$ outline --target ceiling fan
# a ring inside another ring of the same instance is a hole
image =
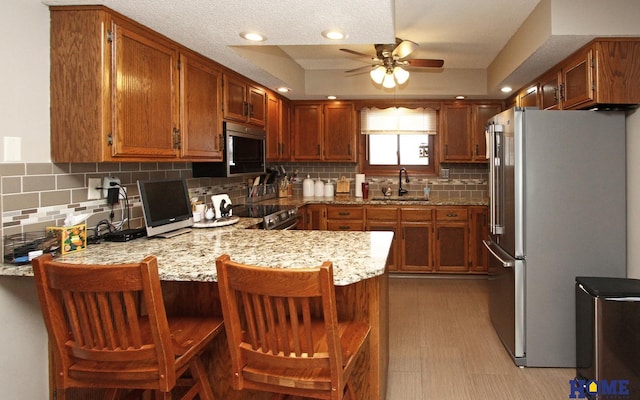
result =
[[[345,71],[347,73],[353,73],[371,69],[370,74],[371,78],[378,84],[382,84],[385,88],[393,88],[397,84],[401,84],[405,83],[409,76],[409,72],[403,69],[407,67],[432,68],[441,68],[444,64],[444,60],[436,59],[416,59],[408,58],[411,53],[418,47],[418,44],[409,40],[404,40],[397,38],[395,44],[375,44],[376,57],[356,51],[348,49],[340,49],[341,51],[367,58],[374,64]]]

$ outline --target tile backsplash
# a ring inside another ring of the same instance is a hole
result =
[[[246,199],[247,179],[243,177],[233,178],[192,178],[191,165],[185,162],[158,163],[0,163],[0,212],[1,216],[0,237],[31,232],[43,232],[46,226],[61,226],[69,214],[79,215],[88,214],[87,226],[90,230],[103,220],[110,221],[111,207],[106,204],[106,199],[87,200],[88,178],[118,177],[128,193],[131,213],[130,227],[139,227],[144,225],[136,181],[144,180],[183,177],[187,179],[190,195],[206,201],[211,194],[228,193],[233,203],[244,203]],[[403,184],[411,196],[421,196],[426,185],[430,185],[432,196],[456,198],[462,197],[487,198],[487,165],[446,165],[450,170],[449,180],[430,177],[411,177],[409,184]],[[309,174],[311,178],[335,181],[343,176],[353,182],[358,171],[358,163],[281,163],[288,174],[298,173],[294,187],[294,195],[302,195],[302,180]],[[367,176],[366,180],[370,183],[370,191],[377,191],[384,187],[390,186],[397,191],[398,178]],[[117,224],[122,218],[122,208],[120,204],[113,207],[114,216],[112,221]],[[355,186],[351,183],[351,195]]]
[[[438,177],[410,176],[410,183],[403,183],[403,188],[408,190],[408,196],[423,196],[425,186],[429,186],[431,190],[431,196],[443,198],[462,198],[483,199],[487,197],[488,168],[486,164],[441,164],[441,168],[449,168],[449,179],[442,179]],[[281,163],[288,174],[296,174],[297,179],[294,185],[294,194],[302,196],[302,180],[308,175],[313,179],[330,180],[334,183],[343,176],[351,181],[351,194],[354,195],[354,186],[355,176],[359,171],[358,163]],[[391,187],[393,192],[397,194],[398,186],[398,180],[397,176],[366,176],[365,180],[370,183],[370,193],[381,194],[381,188]]]

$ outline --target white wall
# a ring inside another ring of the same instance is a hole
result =
[[[0,74],[3,78],[0,94],[0,110],[2,110],[2,131],[0,135],[0,161],[45,162],[50,161],[49,128],[50,124],[49,111],[49,13],[48,8],[38,0],[1,0],[0,5],[0,53],[2,57],[0,64]],[[10,144],[6,150],[4,144]],[[15,147],[12,142],[19,142]]]
[[[629,278],[640,279],[640,110],[635,110],[627,114],[627,218],[627,273]]]
[[[0,134],[0,161],[50,162],[49,126],[49,9],[38,0],[0,0],[0,43],[2,87],[0,91],[0,106],[3,130]],[[48,399],[48,355],[46,333],[41,317],[33,279],[16,277],[0,277],[0,396],[4,399]],[[11,146],[5,150],[5,142],[14,142]]]

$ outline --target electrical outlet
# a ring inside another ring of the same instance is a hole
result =
[[[103,180],[102,189],[103,187],[102,193],[105,199],[108,195],[108,189],[111,188],[118,188],[120,184],[120,179],[117,177],[104,177]]]
[[[88,188],[87,199],[89,200],[93,200],[102,198],[102,190],[97,188],[101,188],[101,179],[99,178],[89,178],[88,181],[88,185],[87,183]]]
[[[124,186],[123,185],[120,189],[119,194],[119,198],[120,200],[124,200],[125,199],[127,194],[126,187]]]

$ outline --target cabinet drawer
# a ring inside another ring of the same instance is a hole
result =
[[[420,221],[418,222],[426,221],[430,221],[433,219],[432,214],[432,208],[401,208],[401,219],[404,223],[404,221]]]
[[[332,231],[364,231],[364,224],[362,221],[354,220],[346,220],[342,221],[328,220],[327,223],[327,230]]]
[[[465,208],[437,208],[436,211],[436,219],[439,221],[467,221],[468,217],[468,210]]]
[[[397,221],[398,208],[394,207],[372,207],[367,209],[367,220]]]
[[[327,207],[327,219],[348,219],[352,220],[363,219],[363,211],[362,207]]]

